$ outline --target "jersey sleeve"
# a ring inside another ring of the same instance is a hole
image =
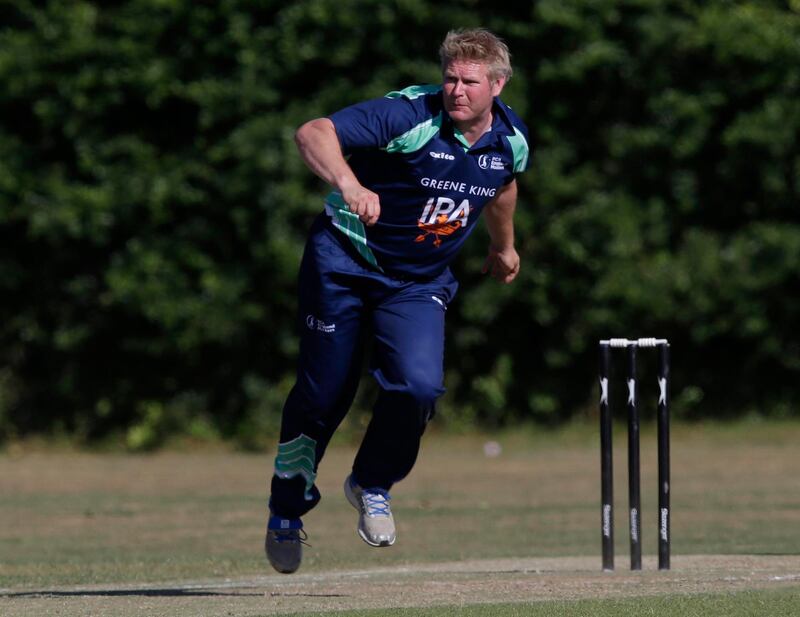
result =
[[[418,122],[419,112],[411,101],[404,98],[385,98],[361,102],[345,108],[329,116],[335,127],[343,152],[347,154],[355,150],[373,148],[385,148],[396,137],[405,133]]]
[[[507,137],[513,158],[513,172],[514,176],[518,175],[529,169],[530,165],[530,147],[527,129],[524,125],[519,126],[514,126],[514,134]]]
[[[510,183],[516,176],[524,172],[530,168],[531,150],[531,146],[528,128],[524,123],[508,105],[501,104],[510,122],[513,133],[505,136],[506,146],[509,150],[513,163],[510,177],[507,179],[506,184]]]

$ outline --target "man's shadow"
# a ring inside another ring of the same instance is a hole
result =
[[[0,598],[53,598],[76,597],[133,597],[137,596],[152,597],[213,597],[217,596],[246,597],[314,597],[328,598],[337,597],[347,597],[348,594],[296,592],[250,592],[220,591],[212,589],[144,588],[135,589],[83,590],[66,591],[62,590],[35,590],[20,592],[0,592]]]

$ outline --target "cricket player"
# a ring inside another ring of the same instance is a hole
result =
[[[299,568],[306,536],[301,519],[322,497],[315,483],[317,469],[332,435],[348,411],[358,386],[365,344],[371,344],[370,373],[380,387],[369,424],[343,488],[346,498],[358,512],[357,533],[371,547],[389,547],[397,540],[389,496],[393,485],[408,475],[417,459],[422,435],[435,410],[436,399],[443,394],[445,314],[458,286],[449,266],[483,215],[491,238],[484,270],[503,283],[511,283],[520,271],[520,257],[515,249],[513,218],[517,196],[516,176],[529,166],[528,129],[499,96],[513,73],[506,44],[486,29],[449,31],[440,48],[442,84],[414,86],[347,107],[325,118],[310,120],[296,131],[296,144],[308,168],[333,187],[310,231],[299,273],[300,356],[296,382],[285,403],[271,489],[265,547],[269,562],[278,572],[291,573]]]

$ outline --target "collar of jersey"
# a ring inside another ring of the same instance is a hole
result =
[[[514,135],[514,130],[504,110],[497,97],[495,97],[492,109],[492,124],[488,131],[481,136],[474,144],[470,145],[462,133],[457,127],[448,114],[444,114],[452,128],[454,138],[461,144],[465,151],[469,151],[470,149],[483,148],[495,142],[504,135]],[[484,140],[489,140],[483,144]]]

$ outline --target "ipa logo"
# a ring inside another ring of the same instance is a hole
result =
[[[420,225],[430,225],[441,222],[448,223],[456,221],[460,221],[462,227],[466,227],[468,223],[468,218],[471,211],[471,207],[469,201],[465,198],[456,208],[456,201],[447,197],[430,197],[427,201],[422,214],[419,219]]]
[[[471,207],[469,202],[466,198],[457,206],[455,200],[445,197],[430,197],[427,201],[423,212],[418,221],[419,235],[415,237],[415,242],[419,243],[424,242],[428,237],[433,237],[433,245],[437,248],[442,245],[443,238],[450,236],[467,225]]]

